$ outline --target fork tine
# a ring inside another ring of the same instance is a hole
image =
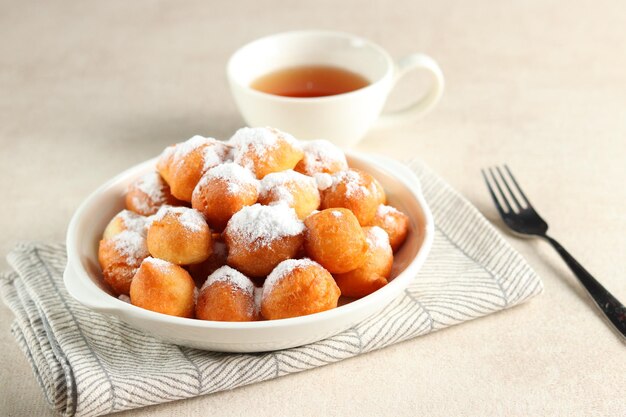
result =
[[[511,171],[507,165],[505,163],[504,167],[508,173],[516,188],[520,195],[523,199],[529,208],[533,208],[532,204],[530,202],[526,196],[517,182]]]
[[[518,210],[519,210],[523,209],[520,203],[513,192],[513,191],[510,186],[508,181],[505,178],[499,166],[497,166],[496,169],[501,179],[509,193]]]
[[[513,212],[513,209],[508,199],[500,185],[494,173],[494,169],[493,168],[489,168],[489,172],[491,176],[492,180],[495,184],[499,192],[500,196],[506,205],[508,209],[509,212]]]
[[[483,177],[489,192],[496,207],[501,216],[504,216],[505,213],[500,203],[495,194],[494,190],[489,181],[485,170],[481,168],[481,173]]]

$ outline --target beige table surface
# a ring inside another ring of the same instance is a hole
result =
[[[299,3],[279,0],[230,2],[110,1],[103,2],[21,1],[1,0],[0,13],[0,252],[5,255],[17,241],[61,241],[73,210],[90,191],[116,173],[159,152],[166,145],[197,133],[225,138],[242,124],[225,83],[224,66],[229,54],[245,42],[265,34],[298,28],[327,28],[357,33],[376,41],[398,57],[416,50],[431,54],[440,64],[447,78],[446,95],[434,113],[414,125],[371,133],[357,148],[394,157],[420,157],[472,201],[483,213],[501,227],[478,172],[480,167],[506,161],[512,167],[559,239],[616,295],[626,301],[626,6],[622,0],[564,1],[337,1],[321,0]],[[602,321],[569,271],[545,243],[508,237],[544,279],[545,293],[523,306],[334,365],[219,394],[129,412],[124,415],[314,416],[355,415],[433,416],[626,415],[626,349]],[[0,415],[38,416],[50,414],[28,366],[9,332],[10,311],[0,306]],[[392,100],[405,103],[424,82],[418,75],[408,79]]]

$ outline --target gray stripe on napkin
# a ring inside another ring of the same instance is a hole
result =
[[[435,218],[436,230],[433,248],[421,271],[407,290],[379,314],[338,335],[309,345],[277,352],[253,354],[233,354],[203,351],[164,343],[117,320],[88,310],[70,297],[63,286],[62,276],[66,261],[65,248],[60,244],[21,244],[9,254],[8,259],[15,272],[0,275],[0,294],[15,316],[12,332],[30,364],[50,406],[63,415],[94,416],[221,391],[332,363],[520,304],[543,290],[541,281],[525,261],[471,205],[442,180],[418,162],[408,164],[421,180],[424,193]]]

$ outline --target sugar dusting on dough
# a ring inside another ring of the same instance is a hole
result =
[[[335,218],[339,218],[342,217],[343,213],[341,211],[337,210],[332,210],[331,212],[331,216],[332,214]]]
[[[269,245],[277,239],[288,236],[296,236],[304,231],[304,223],[299,220],[294,209],[285,204],[266,206],[257,203],[251,206],[246,206],[232,216],[227,225],[225,232],[230,235],[248,245],[255,248],[264,247]]]
[[[141,235],[145,235],[146,229],[147,218],[129,210],[123,210],[113,218],[120,218],[126,230],[132,231],[140,234]]]
[[[125,230],[111,238],[116,250],[127,260],[129,264],[138,262],[149,255],[145,236],[132,230]]]
[[[388,205],[380,204],[377,209],[376,214],[376,216],[383,217],[384,217],[389,214],[401,213],[394,207]]]
[[[254,296],[254,284],[249,278],[237,270],[226,265],[219,268],[209,276],[201,288],[200,291],[217,282],[225,282],[243,291],[250,296]]]
[[[308,258],[302,259],[288,259],[279,263],[264,281],[262,298],[264,299],[269,296],[269,295],[277,283],[281,281],[285,276],[295,270],[295,269],[307,267],[313,265],[322,267],[318,263]]]
[[[174,159],[182,162],[191,153],[202,146],[205,146],[211,143],[211,139],[203,137],[199,135],[196,135],[183,142],[178,143],[171,149],[167,148],[165,152],[173,153]]]
[[[366,240],[368,244],[373,247],[390,247],[389,238],[388,234],[385,230],[378,226],[372,226],[368,231],[366,235]]]
[[[143,212],[149,212],[153,206],[163,205],[166,201],[166,196],[164,190],[166,185],[159,173],[155,171],[152,171],[142,176],[132,184],[132,185],[145,194],[148,198],[149,202],[139,196],[135,195],[132,198],[133,205],[138,208]]]
[[[230,151],[224,143],[213,138],[208,138],[210,141],[210,145],[206,146],[203,150],[203,172],[205,172],[212,168],[217,166],[222,163],[228,158]]]
[[[311,175],[328,171],[332,165],[340,170],[348,170],[348,165],[345,155],[341,149],[327,140],[320,139],[304,142],[302,146],[304,153],[304,163],[306,174]]]
[[[167,273],[171,270],[170,269],[174,264],[159,258],[149,257],[147,257],[143,262],[147,264],[149,264],[163,273]]]
[[[221,164],[210,169],[201,179],[196,189],[200,189],[206,185],[206,183],[212,179],[220,179],[226,181],[228,184],[227,192],[232,195],[236,195],[240,193],[242,187],[249,186],[259,189],[259,182],[250,170],[238,164],[231,162]]]
[[[202,152],[203,164],[203,172],[223,162],[227,156],[229,151],[227,147],[224,143],[213,138],[196,135],[191,138],[183,142],[170,146],[162,152],[160,159],[168,159],[172,158],[173,163],[180,167],[184,165],[187,158],[191,153],[199,148],[204,147]]]
[[[327,189],[333,185],[333,179],[332,175],[325,173],[316,173],[314,176],[315,179],[319,190],[322,191]]]
[[[263,293],[263,287],[255,287],[254,290],[254,308],[255,314],[260,314],[262,301]]]
[[[293,147],[300,149],[301,147],[298,141],[292,136],[275,128],[267,127],[261,127],[253,128],[245,127],[236,131],[234,135],[230,138],[229,143],[235,146],[234,157],[234,162],[253,170],[254,166],[251,160],[247,154],[251,152],[258,157],[263,158],[268,151],[275,149],[279,146],[279,140],[284,140]]]
[[[198,232],[206,229],[207,227],[206,222],[202,214],[197,210],[185,207],[162,206],[151,221],[161,221],[167,215],[171,215],[175,216],[183,227],[192,232]]]
[[[360,174],[356,171],[350,169],[345,171],[341,171],[332,175],[333,180],[332,189],[334,192],[339,184],[344,184],[346,189],[346,196],[349,197],[360,195],[364,195],[367,196],[371,194],[372,190],[362,184],[362,178]]]
[[[271,173],[265,176],[261,181],[260,193],[259,198],[270,198],[277,202],[283,201],[290,205],[294,204],[294,199],[293,195],[294,189],[292,188],[294,184],[300,188],[317,190],[317,184],[314,178],[292,170],[286,170],[281,172]]]

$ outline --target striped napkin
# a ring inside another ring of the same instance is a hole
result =
[[[66,292],[61,278],[67,258],[62,244],[21,244],[7,256],[15,272],[0,275],[0,291],[5,302],[16,316],[11,331],[28,360],[50,406],[65,416],[94,416],[221,391],[329,364],[511,307],[541,293],[543,283],[525,261],[471,205],[442,180],[415,160],[409,164],[421,180],[424,193],[435,217],[436,233],[431,254],[415,280],[406,291],[379,314],[336,336],[308,345],[283,351],[257,354],[231,354],[203,351],[164,343],[117,320],[92,312],[75,301]]]

